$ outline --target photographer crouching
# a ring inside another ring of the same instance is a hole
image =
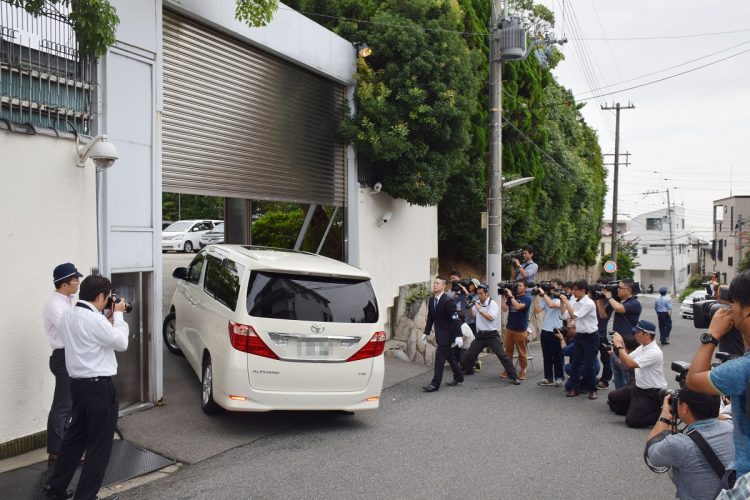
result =
[[[654,467],[672,467],[671,478],[676,487],[676,498],[683,500],[703,500],[714,499],[722,487],[722,478],[728,465],[732,462],[734,455],[732,440],[732,426],[729,422],[718,420],[720,401],[718,396],[705,394],[682,388],[676,391],[670,391],[664,398],[659,418],[648,436],[644,458],[651,469],[660,473]],[[675,432],[678,419],[688,425],[683,433]]]
[[[750,418],[748,420],[747,395],[750,378],[750,354],[747,350],[750,344],[750,270],[737,275],[730,284],[728,299],[731,303],[731,307],[717,310],[712,318],[707,332],[700,337],[701,343],[691,363],[686,382],[689,389],[707,394],[730,396],[732,401],[732,417],[734,429],[733,433],[735,454],[734,460],[730,468],[735,470],[737,477],[750,473]],[[711,363],[715,348],[719,342],[733,327],[741,332],[746,350],[743,356],[728,361],[712,369]],[[730,487],[734,481],[728,480]]]
[[[626,353],[624,339],[617,331],[613,334],[612,343],[615,354],[624,366],[635,369],[635,384],[626,386],[615,390],[608,394],[608,405],[614,413],[626,416],[625,422],[628,427],[646,427],[652,425],[657,421],[660,410],[661,401],[659,397],[659,391],[667,386],[663,368],[663,353],[654,341],[656,326],[649,321],[641,320],[632,329],[632,333],[639,346],[630,353]]]

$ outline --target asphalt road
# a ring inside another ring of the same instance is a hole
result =
[[[236,414],[207,417],[198,410],[198,381],[182,359],[170,355],[165,364],[166,405],[122,419],[120,425],[126,438],[190,464],[167,478],[120,493],[121,499],[184,498],[228,499],[245,498],[496,498],[573,499],[674,498],[674,487],[667,476],[650,473],[641,458],[648,429],[630,429],[606,407],[606,391],[599,391],[600,399],[565,398],[562,389],[535,385],[542,377],[539,344],[531,345],[536,369],[520,387],[509,386],[499,376],[499,361],[486,356],[483,370],[458,387],[443,387],[438,393],[424,394],[420,387],[429,382],[430,374],[416,367],[384,390],[381,408],[375,412],[348,415],[335,413],[304,413]],[[669,366],[673,360],[691,360],[700,332],[676,313],[671,345],[665,347],[665,371],[670,385],[675,385]],[[655,320],[652,299],[643,298],[644,318]],[[393,360],[386,366],[403,370]]]

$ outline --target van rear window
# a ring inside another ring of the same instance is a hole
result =
[[[376,298],[369,280],[360,280],[313,276],[269,273],[256,271],[251,274],[248,290],[247,303],[248,314],[255,317],[322,322],[353,323],[376,323],[379,316]]]

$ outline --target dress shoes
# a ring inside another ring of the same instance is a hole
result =
[[[566,392],[566,397],[574,397],[578,396],[578,391],[575,389],[571,389],[567,391]]]
[[[439,388],[431,384],[427,385],[422,388],[424,392],[434,392],[438,391]]]
[[[49,484],[45,484],[42,488],[42,492],[46,500],[69,500],[73,498],[74,494],[73,490],[68,490],[61,492],[55,489]]]
[[[503,371],[502,373],[501,371],[500,377],[503,378],[508,378],[509,376],[507,371]]]
[[[510,380],[510,384],[515,385],[521,385],[521,381],[517,378],[515,378]]]
[[[475,373],[475,371],[471,370],[472,371],[466,370],[462,370],[462,374],[466,376],[474,375]]]
[[[463,380],[459,381],[454,380],[450,382],[447,382],[446,385],[448,386],[452,386],[450,387],[456,386],[460,384],[462,384]]]

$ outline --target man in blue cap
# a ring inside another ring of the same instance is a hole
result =
[[[659,290],[660,295],[655,302],[655,309],[657,313],[661,346],[669,344],[669,337],[672,326],[672,321],[671,317],[672,307],[671,301],[669,297],[667,297],[667,288],[662,286]]]
[[[75,296],[79,288],[79,279],[82,275],[73,264],[68,262],[57,266],[53,271],[53,282],[55,289],[45,306],[42,315],[44,328],[52,351],[49,361],[49,367],[56,380],[52,404],[47,421],[47,450],[50,462],[55,462],[62,441],[64,432],[70,419],[72,404],[70,388],[70,378],[66,369],[64,344],[58,332],[58,327],[60,319],[64,312],[71,309],[75,303]]]
[[[608,394],[608,405],[613,412],[626,416],[625,422],[630,427],[648,427],[653,426],[659,417],[662,402],[658,395],[661,389],[667,387],[666,381],[663,369],[663,353],[654,340],[656,327],[652,322],[645,320],[640,320],[632,330],[633,335],[639,346],[629,354],[624,348],[624,341],[621,333],[615,332],[612,339],[613,348],[615,354],[623,365],[635,370],[635,384],[618,389]]]

